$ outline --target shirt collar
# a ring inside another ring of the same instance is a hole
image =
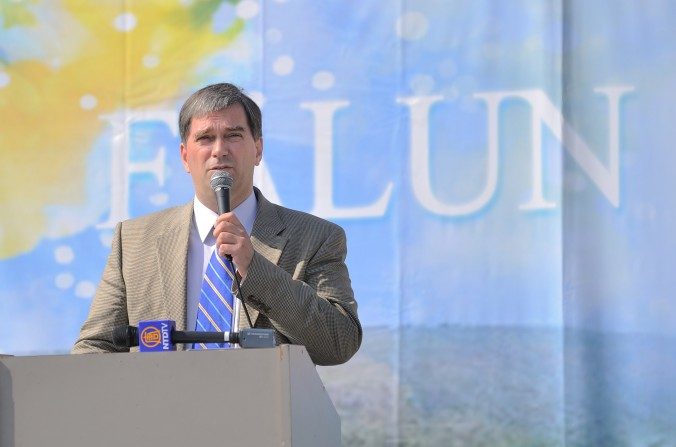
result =
[[[206,206],[195,196],[194,199],[194,216],[196,225],[200,239],[205,244],[208,237],[212,236],[213,227],[218,215]],[[257,201],[253,190],[250,195],[237,207],[233,211],[242,224],[250,236],[257,211]]]

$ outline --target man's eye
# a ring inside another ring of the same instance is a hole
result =
[[[240,134],[232,134],[228,135],[228,138],[231,139],[238,139],[242,137],[242,135]]]

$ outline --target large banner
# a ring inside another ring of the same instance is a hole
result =
[[[460,0],[447,1],[165,0],[0,0],[0,324],[0,352],[18,355],[66,353],[74,342],[97,288],[116,222],[191,201],[192,185],[179,160],[178,109],[189,94],[208,83],[228,81],[242,86],[263,108],[264,156],[254,181],[272,201],[340,223],[348,235],[348,262],[365,334],[361,350],[347,365],[319,369],[342,419],[344,445],[638,445],[676,445],[676,261],[676,175],[676,124],[676,4],[670,1]]]

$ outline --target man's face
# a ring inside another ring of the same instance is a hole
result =
[[[224,109],[192,119],[186,141],[180,145],[181,156],[186,172],[190,173],[198,199],[214,211],[218,211],[215,195],[210,186],[210,179],[215,171],[225,170],[230,173],[234,180],[230,193],[231,208],[237,207],[251,192],[253,187],[253,175],[254,167],[259,165],[262,157],[263,143],[261,138],[254,140],[243,107],[238,103]]]

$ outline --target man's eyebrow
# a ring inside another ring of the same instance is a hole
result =
[[[209,134],[214,132],[214,129],[212,125],[208,127],[195,132],[194,136],[195,140],[204,135]],[[227,127],[223,130],[226,132],[245,132],[246,129],[243,126],[239,125],[237,126],[231,127]]]
[[[205,128],[195,132],[194,137],[196,139],[204,135],[212,132],[213,130],[212,126]]]

